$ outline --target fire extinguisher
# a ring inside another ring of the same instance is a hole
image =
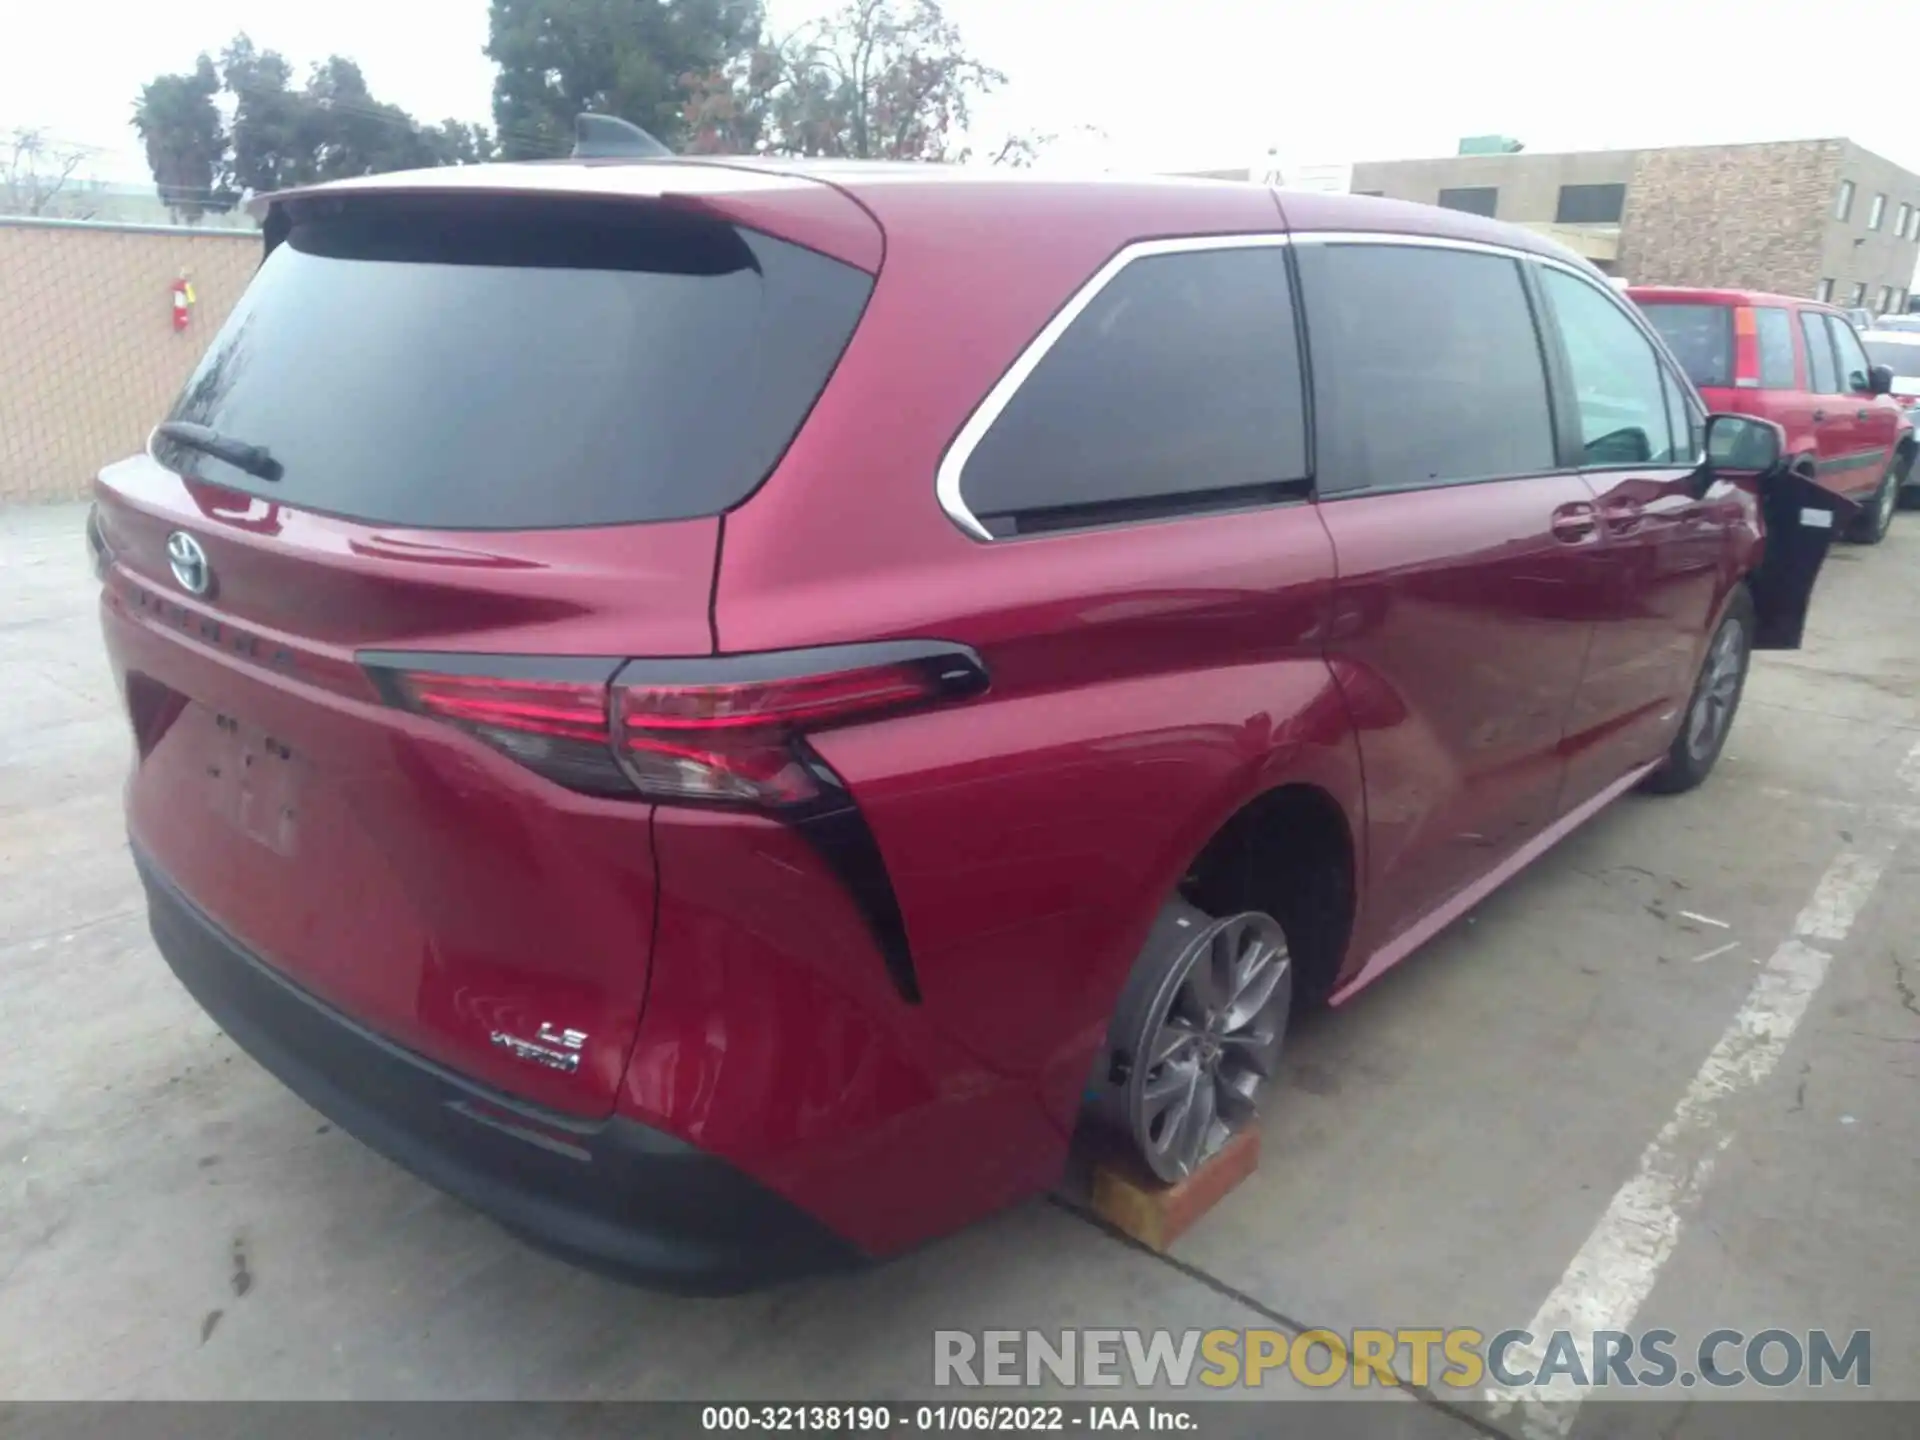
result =
[[[191,307],[196,303],[192,285],[183,271],[172,284],[172,325],[175,332],[185,331],[189,325]]]

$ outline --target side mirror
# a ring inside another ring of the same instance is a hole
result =
[[[1875,396],[1891,394],[1893,386],[1894,374],[1890,366],[1882,364],[1871,365],[1868,374],[1868,393]]]
[[[1784,456],[1786,444],[1785,432],[1778,424],[1751,416],[1727,413],[1708,415],[1706,423],[1706,458],[1701,468],[1701,492],[1720,471],[1767,472],[1778,466]]]

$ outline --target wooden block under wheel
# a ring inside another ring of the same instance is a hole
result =
[[[1260,1135],[1257,1127],[1241,1131],[1189,1177],[1172,1185],[1160,1180],[1118,1142],[1103,1142],[1092,1160],[1091,1210],[1111,1225],[1154,1250],[1164,1251],[1258,1168]]]

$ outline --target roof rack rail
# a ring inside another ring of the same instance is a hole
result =
[[[581,112],[575,117],[576,141],[571,158],[581,159],[600,158],[671,158],[673,152],[653,135],[628,121],[614,116]]]

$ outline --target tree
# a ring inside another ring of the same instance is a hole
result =
[[[211,59],[202,53],[192,73],[162,75],[143,87],[135,106],[134,127],[139,134],[162,201],[177,216],[191,223],[209,211],[230,209],[234,199],[227,185],[227,134],[214,99],[222,85]]]
[[[744,149],[813,156],[939,161],[969,158],[966,134],[974,101],[1005,84],[1005,76],[967,51],[959,31],[935,0],[852,0],[837,14],[806,26],[727,69],[689,78],[690,112],[697,120],[692,148],[711,152]],[[1031,158],[1040,141],[1023,138],[1004,147],[1005,159]]]
[[[142,90],[133,118],[163,200],[189,222],[210,209],[228,209],[242,194],[270,192],[295,185],[408,168],[474,163],[494,158],[494,140],[484,127],[450,119],[425,128],[400,107],[374,98],[357,63],[335,55],[312,67],[303,88],[293,88],[293,66],[278,52],[261,49],[242,32],[221,53],[218,64],[202,54],[192,74],[159,76]],[[223,92],[231,99],[231,121],[223,124],[216,96]]]
[[[60,203],[75,172],[87,157],[86,149],[56,143],[43,129],[17,128],[0,146],[0,213],[35,216],[53,214],[64,208]]]
[[[293,69],[283,56],[272,50],[262,51],[242,32],[222,52],[220,67],[224,90],[232,97],[234,109],[229,132],[229,168],[236,189],[257,193],[275,190],[313,178],[311,162],[302,164],[297,97],[289,89]]]
[[[485,126],[448,119],[441,122],[439,126],[421,130],[420,135],[434,156],[428,163],[436,165],[464,165],[485,163],[498,157],[494,138]]]
[[[757,47],[762,21],[762,0],[490,0],[488,55],[500,66],[494,89],[494,120],[504,158],[541,158],[568,153],[576,115],[588,111],[618,116],[648,129],[671,148],[682,149],[690,134],[686,77],[728,75]]]

